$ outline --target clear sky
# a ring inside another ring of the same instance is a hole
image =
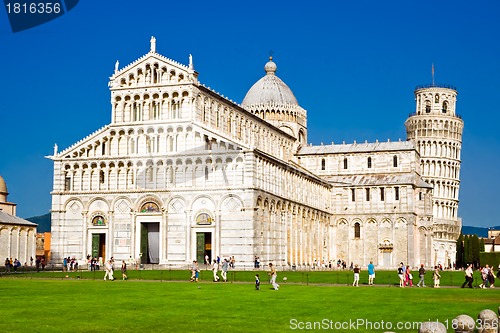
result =
[[[500,3],[496,0],[470,1],[210,1],[99,1],[85,0],[64,15],[50,22],[22,32],[11,33],[5,8],[0,8],[0,109],[0,175],[4,177],[10,193],[8,200],[18,204],[18,216],[26,218],[47,213],[51,209],[52,163],[43,157],[52,154],[55,142],[61,151],[111,121],[110,95],[107,85],[117,59],[121,68],[148,52],[150,36],[155,35],[159,54],[186,64],[191,53],[201,82],[240,104],[250,86],[265,74],[263,68],[271,49],[278,68],[277,75],[289,85],[302,107],[308,111],[309,142],[315,144],[347,141],[406,140],[404,121],[415,110],[414,87],[431,82],[431,65],[435,65],[435,82],[456,86],[458,91],[457,111],[465,121],[463,141],[459,215],[464,225],[491,226],[500,224],[497,211],[500,187],[499,168],[500,162],[499,109],[500,77]]]

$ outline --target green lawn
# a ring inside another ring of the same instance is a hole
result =
[[[273,291],[264,279],[260,291],[256,291],[252,283],[164,282],[149,280],[108,281],[70,278],[66,279],[17,278],[0,278],[0,299],[2,306],[2,319],[0,323],[0,332],[280,332],[298,330],[304,325],[318,323],[330,327],[337,332],[417,332],[417,329],[396,329],[397,323],[421,322],[431,320],[448,321],[451,333],[451,320],[463,312],[475,318],[480,311],[487,308],[497,311],[500,304],[500,290],[496,289],[426,288],[401,288],[390,286],[361,287],[331,286],[283,282],[279,291]],[[335,325],[348,325],[349,321],[361,324],[355,329],[334,329]],[[381,330],[367,325],[381,325],[382,321],[387,325],[393,325],[392,329]],[[145,275],[151,271],[141,271]],[[140,271],[131,271],[131,275]]]

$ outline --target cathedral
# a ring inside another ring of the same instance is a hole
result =
[[[152,36],[149,52],[121,69],[118,61],[109,82],[112,122],[60,152],[56,146],[50,159],[54,162],[54,179],[52,195],[52,258],[56,264],[68,255],[83,259],[89,256],[119,259],[138,258],[142,263],[184,267],[193,260],[204,262],[205,257],[234,257],[238,268],[252,268],[255,257],[283,268],[306,269],[318,264],[343,260],[365,266],[371,261],[380,269],[393,269],[401,262],[414,266],[453,265],[455,258],[455,242],[462,228],[458,213],[459,180],[463,121],[456,112],[456,88],[431,84],[415,89],[416,108],[406,121],[407,141],[312,145],[308,143],[307,111],[301,107],[291,90],[277,75],[277,64],[271,59],[264,65],[265,75],[250,88],[240,105],[200,83],[190,55],[187,66],[161,55],[156,50],[156,39]]]

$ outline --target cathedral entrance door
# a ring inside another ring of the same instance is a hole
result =
[[[391,252],[385,251],[387,252],[383,252],[383,267],[392,267],[391,262]]]
[[[200,265],[205,263],[205,255],[208,255],[208,257],[211,263],[213,261],[212,254],[212,233],[210,232],[197,232],[196,235],[196,242],[197,260]]]
[[[98,258],[101,257],[105,260],[106,250],[105,252],[106,244],[106,235],[102,233],[93,233],[92,236],[92,257]]]
[[[141,223],[140,243],[141,259],[141,264],[159,264],[159,223]]]

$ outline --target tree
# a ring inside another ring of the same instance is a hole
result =
[[[464,267],[465,262],[464,261],[464,237],[462,233],[459,236],[459,237],[456,244],[456,266],[457,268],[461,268]]]
[[[479,257],[479,239],[477,235],[473,235],[472,237],[471,235],[471,241],[470,246],[471,244],[471,250],[472,262],[474,263],[474,267],[478,267],[480,266]]]

